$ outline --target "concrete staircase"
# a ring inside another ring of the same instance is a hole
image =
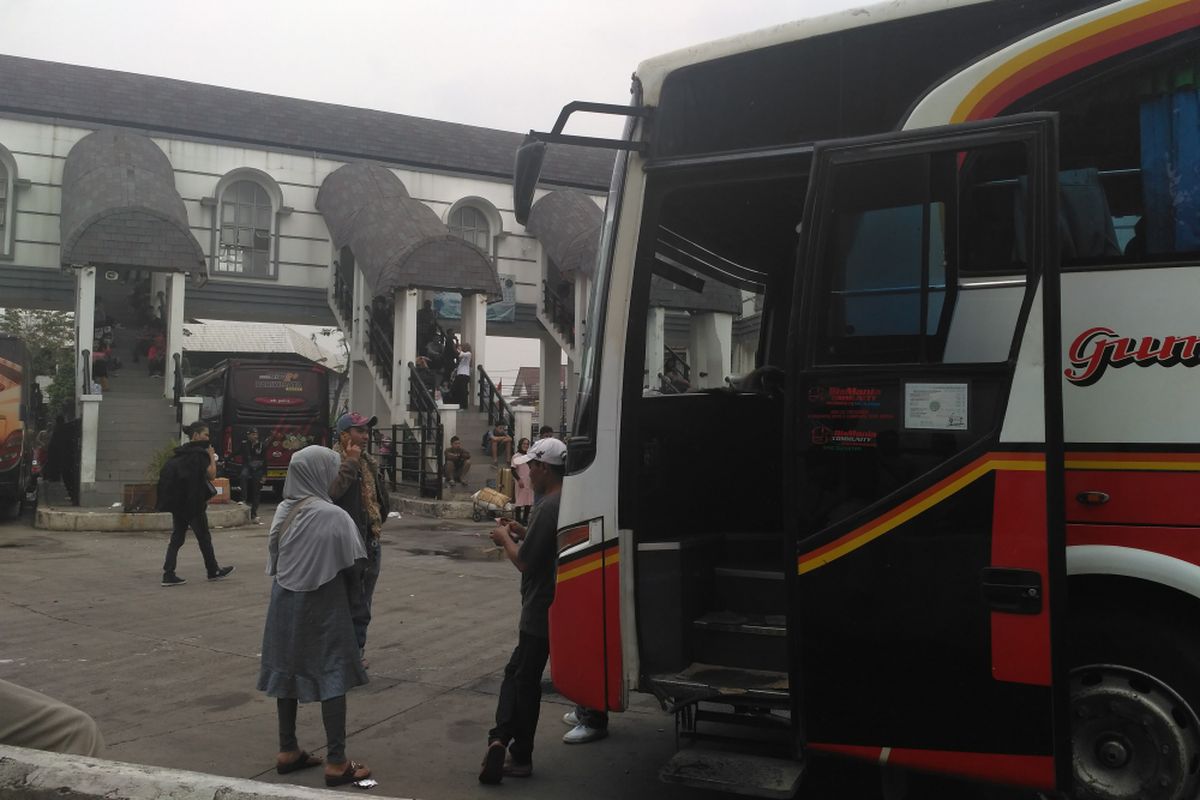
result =
[[[156,454],[169,443],[180,441],[175,409],[170,400],[162,397],[163,378],[148,378],[145,359],[133,364],[136,329],[119,326],[114,335],[114,350],[124,365],[115,375],[110,369],[109,386],[100,404],[95,488],[89,497],[84,498],[85,505],[108,505],[122,500],[123,484],[153,482],[157,476],[147,476],[146,471]]]

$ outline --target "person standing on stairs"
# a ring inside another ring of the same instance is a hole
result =
[[[350,515],[358,529],[367,554],[367,563],[363,573],[363,594],[367,612],[364,618],[355,620],[356,632],[364,651],[374,591],[379,577],[381,566],[380,531],[390,511],[390,498],[378,463],[366,451],[371,429],[378,422],[376,417],[368,418],[356,412],[348,412],[339,417],[336,424],[337,441],[333,449],[342,459],[338,472],[329,490],[332,501]],[[367,659],[362,655],[363,667],[367,666]]]
[[[453,397],[463,410],[469,408],[469,382],[471,373],[472,361],[471,345],[465,342],[460,345],[458,361],[456,365],[452,388]]]
[[[189,527],[193,530],[204,561],[209,581],[222,580],[234,571],[234,566],[221,567],[215,555],[206,514],[208,500],[216,493],[211,482],[216,476],[216,455],[209,440],[209,429],[204,423],[196,422],[184,429],[191,440],[176,448],[173,455],[164,465],[160,473],[157,490],[158,510],[171,512],[173,528],[163,567],[162,587],[173,587],[187,582],[176,574],[177,557]]]

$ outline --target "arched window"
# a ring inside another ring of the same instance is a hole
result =
[[[13,249],[13,237],[12,233],[14,214],[14,204],[16,185],[16,164],[6,149],[0,145],[0,258],[6,258],[11,257]]]
[[[463,205],[452,210],[448,220],[448,227],[451,233],[478,247],[486,253],[491,256],[491,230],[489,222],[483,212],[473,206]]]
[[[220,274],[259,278],[275,278],[271,249],[274,236],[275,204],[267,190],[254,180],[243,179],[234,181],[224,188],[219,197],[217,250],[214,271]]]

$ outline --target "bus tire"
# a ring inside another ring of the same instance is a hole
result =
[[[1200,649],[1193,632],[1177,623],[1111,606],[1085,618],[1072,620],[1070,688],[1074,785],[1071,796],[1077,800],[1195,800],[1200,789]]]

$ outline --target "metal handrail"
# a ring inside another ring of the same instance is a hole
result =
[[[176,422],[182,422],[183,410],[183,406],[181,399],[184,394],[184,380],[181,362],[181,353],[173,353],[174,366],[173,379],[173,398],[172,402],[176,409]]]
[[[444,430],[438,406],[432,391],[424,382],[414,363],[409,361],[409,404],[415,415],[415,426],[393,426],[391,465],[391,474],[394,483],[397,475],[396,462],[397,455],[401,460],[399,474],[402,481],[411,482],[410,477],[414,475],[419,489],[423,492],[436,487],[434,494],[437,500],[442,498],[442,479],[444,472]],[[418,453],[414,456],[408,456],[406,449],[414,446]],[[401,434],[406,432],[412,441],[402,438]],[[415,458],[415,466],[411,463]]]
[[[488,423],[491,427],[501,422],[506,425],[511,435],[515,435],[515,414],[512,409],[507,403],[481,365],[476,368],[479,374],[478,397],[480,411],[486,410],[488,415]]]
[[[393,375],[393,355],[392,332],[383,330],[373,314],[367,314],[368,322],[367,351],[374,361],[389,391],[391,390]]]
[[[350,325],[353,321],[353,286],[341,274],[340,264],[334,271],[334,299],[335,305],[341,314],[345,324]]]
[[[574,306],[566,303],[550,290],[548,281],[543,280],[543,300],[551,321],[567,340],[570,345],[574,346]]]

